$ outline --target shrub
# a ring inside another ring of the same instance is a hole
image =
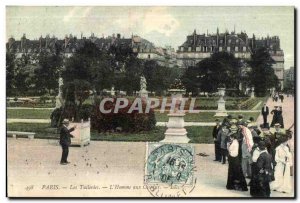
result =
[[[130,113],[127,113],[131,105],[130,101],[125,108],[120,109],[117,113],[113,113],[113,112],[105,114],[101,112],[98,105],[94,110],[91,116],[92,128],[98,130],[98,132],[113,131],[117,128],[121,128],[125,132],[130,132],[149,131],[155,128],[156,121],[154,111],[152,108],[149,113],[145,113],[146,104],[144,102],[142,105],[143,113],[139,113],[136,109]],[[116,100],[115,98],[114,101],[105,103],[104,109],[114,109]]]

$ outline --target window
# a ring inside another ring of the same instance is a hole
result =
[[[222,51],[222,47],[219,47],[219,51],[221,52]]]
[[[240,42],[238,41],[240,40],[236,39],[236,43]]]
[[[196,51],[198,52],[201,51],[200,47],[196,47]]]
[[[184,51],[184,47],[181,47],[181,51]]]
[[[238,51],[238,47],[236,45],[235,50],[237,53]]]
[[[227,47],[227,51],[230,52],[230,47]]]
[[[229,45],[231,43],[231,39],[229,39],[228,41]]]
[[[247,47],[243,46],[243,52],[246,52],[246,48]]]
[[[188,47],[188,51],[191,52],[191,47]]]

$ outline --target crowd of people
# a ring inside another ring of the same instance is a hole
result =
[[[270,197],[271,191],[274,190],[281,192],[288,193],[292,193],[291,168],[293,161],[288,142],[288,140],[292,138],[292,132],[284,129],[277,119],[274,124],[270,129],[268,126],[260,126],[268,128],[259,128],[257,124],[251,116],[248,121],[244,119],[243,115],[239,115],[236,119],[231,115],[229,115],[222,120],[216,119],[216,125],[214,126],[212,134],[214,139],[215,147],[215,160],[225,165],[228,160],[228,175],[226,189],[231,190],[248,191],[248,187],[250,187],[250,194],[254,197]],[[264,105],[262,111],[266,109],[266,105]],[[250,179],[247,185],[246,179]],[[267,123],[266,119],[263,121]]]

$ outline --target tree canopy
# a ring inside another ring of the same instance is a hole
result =
[[[248,74],[250,82],[251,85],[254,86],[256,95],[259,96],[264,96],[267,94],[267,90],[274,87],[279,88],[278,86],[279,84],[278,79],[274,72],[274,70],[271,66],[275,63],[274,61],[270,55],[268,50],[265,48],[258,48],[260,49],[253,50],[253,52],[251,56],[251,60],[249,62],[250,67],[251,65],[251,70]]]
[[[241,64],[238,59],[235,58],[232,54],[225,52],[219,52],[212,54],[211,58],[206,58],[201,61],[197,63],[195,67],[189,66],[182,78],[182,81],[186,88],[188,92],[192,92],[192,93],[197,95],[198,91],[205,92],[216,92],[218,87],[223,86],[227,88],[231,88],[238,89],[240,78],[240,74]]]

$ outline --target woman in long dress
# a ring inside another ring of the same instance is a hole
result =
[[[282,112],[282,107],[279,107],[279,109],[277,113],[277,119],[278,123],[282,126],[279,127],[284,128],[284,122]]]
[[[276,148],[275,157],[276,164],[274,173],[275,179],[276,180],[271,183],[271,190],[274,190],[280,192],[287,193],[291,193],[292,191],[292,184],[290,174],[290,168],[293,164],[292,156],[289,148],[287,144],[287,139],[285,139],[283,143],[282,143]]]
[[[228,168],[228,176],[226,188],[229,190],[233,190],[248,191],[247,184],[244,176],[242,170],[241,165],[238,154],[239,150],[239,144],[236,138],[236,134],[234,133],[230,135],[230,142],[228,148],[229,153],[228,158],[229,167]]]

